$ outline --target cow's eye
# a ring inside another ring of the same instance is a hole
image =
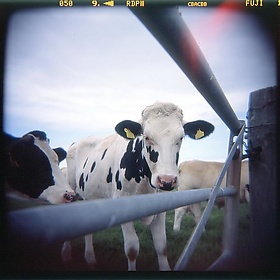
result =
[[[149,144],[151,145],[153,142],[150,137],[146,136],[145,137],[145,141]]]
[[[177,143],[176,141],[176,145],[182,144],[181,143],[183,139],[183,137],[181,137]]]

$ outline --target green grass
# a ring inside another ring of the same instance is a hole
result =
[[[190,260],[187,270],[191,270],[198,271],[207,269],[221,254],[222,246],[223,216],[223,209],[219,209],[214,207],[204,232],[193,255]],[[122,232],[120,225],[116,227],[98,232],[93,235],[94,248],[98,265],[95,269],[99,271],[127,271],[127,261],[124,253]],[[166,228],[168,244],[168,260],[172,269],[177,261],[194,229],[195,225],[193,217],[189,215],[185,215],[182,222],[181,232],[174,232],[173,228],[174,210],[167,213],[166,224]],[[158,266],[157,257],[155,252],[149,227],[144,226],[140,221],[136,221],[135,226],[140,242],[140,252],[137,261],[137,270],[151,271],[158,270]],[[59,264],[59,257],[48,259],[50,269],[57,268],[67,271],[85,271],[93,269],[85,263],[83,256],[84,244],[83,236],[72,241],[73,262],[66,266]],[[239,249],[245,247],[249,237],[249,210],[247,205],[241,204],[239,208],[240,215],[240,223],[238,239],[239,245]],[[60,248],[56,248],[56,254],[59,254]],[[52,266],[52,259],[57,263]],[[19,205],[17,208],[21,208]]]

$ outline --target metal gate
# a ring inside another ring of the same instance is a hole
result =
[[[223,240],[223,252],[221,256],[209,269],[214,269],[216,265],[227,260],[235,254],[237,238],[238,220],[239,189],[242,154],[243,135],[245,128],[245,122],[238,120],[202,53],[176,7],[156,7],[132,8],[130,9],[149,30],[161,44],[228,127],[230,131],[228,157],[215,184],[212,189],[191,190],[171,193],[141,195],[116,199],[106,199],[43,207],[12,211],[8,215],[8,221],[13,237],[23,239],[27,242],[40,244],[42,246],[71,239],[76,237],[101,230],[133,220],[194,203],[209,200],[201,218],[176,265],[174,270],[184,270],[199,240],[212,209],[216,197],[227,196],[225,210]],[[227,171],[227,188],[220,188],[221,182]],[[186,49],[190,50],[191,56],[183,51]],[[195,61],[195,67],[192,66]]]

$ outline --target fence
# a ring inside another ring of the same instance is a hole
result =
[[[20,239],[24,238],[26,242],[31,242],[43,246],[53,243],[74,238],[85,234],[104,229],[126,222],[179,207],[202,201],[209,200],[201,219],[174,269],[181,270],[185,268],[198,242],[211,211],[216,197],[223,196],[228,196],[225,208],[224,231],[223,247],[224,251],[221,257],[211,268],[212,269],[235,253],[236,244],[238,199],[241,162],[243,133],[245,128],[244,122],[238,120],[209,66],[186,25],[175,7],[136,8],[131,9],[162,45],[174,60],[229,128],[231,132],[229,139],[229,155],[213,189],[192,190],[179,192],[148,195],[141,195],[127,198],[113,199],[107,199],[44,207],[13,211],[8,214],[8,220],[14,238]],[[227,171],[227,187],[221,190],[220,185]],[[190,51],[188,53],[184,52],[184,48]],[[233,137],[238,135],[234,143]],[[238,158],[232,161],[233,156]],[[195,67],[192,66],[195,60]]]

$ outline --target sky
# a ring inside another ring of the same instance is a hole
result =
[[[156,101],[171,101],[183,109],[185,122],[201,119],[211,122],[215,127],[214,133],[209,137],[196,141],[186,137],[181,148],[180,162],[194,159],[222,161],[226,159],[228,148],[229,130],[155,38],[127,7],[114,7],[91,7],[55,8],[24,10],[13,15],[9,23],[5,61],[4,84],[4,131],[18,137],[32,130],[42,130],[46,132],[53,148],[60,146],[67,150],[72,143],[90,135],[105,136],[115,133],[114,128],[117,123],[125,119],[136,121],[140,120],[142,110]],[[180,7],[181,15],[191,31],[215,75],[228,100],[239,119],[245,120],[248,107],[249,92],[276,85],[276,63],[274,48],[259,19],[250,14],[235,10],[227,10],[215,8],[206,8]],[[65,160],[61,166],[66,166]]]

